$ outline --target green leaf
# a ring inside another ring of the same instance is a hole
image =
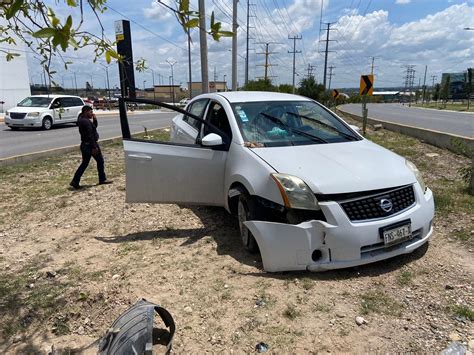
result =
[[[73,16],[69,15],[66,21],[66,23],[64,27],[66,29],[67,27],[68,33],[72,25],[72,17]]]
[[[14,57],[17,57],[21,55],[17,53],[7,53],[6,56],[6,61],[8,62],[14,59]]]
[[[186,13],[189,12],[189,0],[181,0],[179,6],[179,11],[182,12]]]
[[[13,2],[13,3],[5,12],[5,16],[7,20],[11,19],[13,17],[17,14],[24,2],[24,0],[17,0]]]
[[[75,0],[67,0],[67,5],[71,7],[77,7],[77,2],[76,4]]]
[[[55,36],[57,30],[53,28],[51,28],[47,27],[49,28],[44,28],[38,31],[33,33],[33,37],[38,38],[49,38]]]
[[[231,37],[235,34],[231,31],[220,31],[218,32],[220,36],[225,37]]]
[[[199,19],[197,18],[196,18],[189,20],[190,21],[184,23],[185,28],[194,28],[199,26]]]
[[[105,58],[107,63],[110,64],[111,60],[111,56],[110,51],[106,51],[105,54]]]

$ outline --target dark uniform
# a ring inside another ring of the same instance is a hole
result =
[[[98,142],[99,136],[97,129],[98,123],[96,119],[92,121],[82,114],[81,114],[78,120],[79,131],[81,136],[81,143],[80,147],[82,155],[82,163],[78,168],[70,185],[78,189],[80,180],[92,157],[96,160],[99,179],[99,184],[107,183],[107,180],[104,167],[104,161]]]

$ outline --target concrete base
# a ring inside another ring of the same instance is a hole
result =
[[[385,129],[403,134],[420,139],[429,144],[442,148],[447,149],[458,154],[461,154],[471,158],[474,151],[474,139],[447,133],[416,127],[381,120],[368,117],[367,123],[371,125],[382,124]],[[362,117],[351,113],[346,112],[337,107],[335,112],[340,115],[349,117],[358,121],[362,122]]]

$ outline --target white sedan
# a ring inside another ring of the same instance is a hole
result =
[[[126,194],[128,202],[175,203],[222,206],[238,217],[242,244],[251,252],[260,252],[265,270],[272,272],[277,271],[302,270],[318,271],[356,266],[381,260],[412,252],[428,241],[432,233],[434,206],[432,191],[426,187],[418,170],[412,163],[364,138],[340,118],[317,102],[301,96],[264,92],[222,92],[201,95],[193,99],[182,112],[173,119],[170,142],[148,141],[130,138],[125,110],[121,116],[124,139],[126,170]]]

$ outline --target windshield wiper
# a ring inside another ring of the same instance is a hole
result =
[[[311,140],[321,143],[327,143],[329,142],[325,140],[316,136],[314,136],[303,131],[301,131],[290,126],[286,124],[278,118],[267,114],[263,112],[260,112],[261,115],[269,119],[273,122],[281,126],[286,128],[290,131],[298,134],[301,136],[307,137]]]
[[[357,138],[351,135],[341,131],[334,127],[330,125],[325,123],[320,120],[303,115],[298,114],[291,112],[286,112],[287,114],[306,119],[311,121],[315,121],[322,126],[336,132],[346,138],[353,141],[358,139]]]

